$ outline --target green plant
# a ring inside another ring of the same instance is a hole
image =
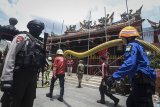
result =
[[[150,66],[154,68],[160,68],[160,58],[158,57],[153,57],[148,59],[150,59]]]

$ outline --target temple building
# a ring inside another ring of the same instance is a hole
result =
[[[130,25],[135,27],[140,33],[142,36],[142,22],[145,20],[141,18],[141,13],[142,5],[136,12],[132,13],[132,9],[128,14],[126,12],[122,13],[121,16],[121,20],[116,22],[113,22],[114,15],[114,11],[111,15],[107,14],[107,17],[101,17],[98,21],[98,25],[95,20],[93,24],[92,21],[88,21],[84,20],[83,22],[80,22],[80,29],[76,30],[76,25],[71,25],[68,27],[66,27],[67,29],[63,35],[56,36],[52,35],[48,37],[47,44],[47,49],[50,55],[56,53],[56,50],[60,48],[65,51],[66,50],[72,50],[78,52],[83,52],[95,47],[96,46],[110,40],[117,39],[119,34],[120,30],[126,26]],[[94,69],[100,66],[101,62],[100,63],[99,58],[102,54],[100,53],[106,53],[106,51],[109,53],[108,58],[109,56],[109,61],[111,65],[111,68],[121,65],[121,64],[123,60],[124,46],[120,45],[121,46],[112,47],[101,51],[88,57],[83,58],[84,62],[86,65],[88,70],[87,74],[95,74],[95,71],[96,73],[98,69]],[[79,59],[73,56],[69,56],[74,60],[74,64],[73,71],[77,71],[76,70],[77,63]]]
[[[153,36],[154,34],[153,38],[153,42],[151,43],[153,43],[157,46],[159,47],[160,46],[159,42],[160,44],[160,20],[159,23],[152,21],[148,19],[147,19],[151,26],[152,31],[151,29],[150,32],[152,32]],[[149,33],[149,30],[148,31]]]

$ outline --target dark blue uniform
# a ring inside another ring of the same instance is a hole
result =
[[[122,65],[117,71],[113,73],[112,77],[118,80],[121,78],[125,77],[127,75],[129,76],[131,81],[132,87],[132,91],[130,95],[127,100],[127,107],[153,107],[152,96],[152,95],[154,92],[155,88],[155,84],[156,74],[154,70],[149,65],[149,61],[144,49],[138,42],[139,41],[134,40],[134,41],[129,42],[127,46],[126,47],[124,61]]]

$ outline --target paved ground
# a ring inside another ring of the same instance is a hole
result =
[[[37,98],[35,99],[34,106],[32,107],[115,107],[112,105],[114,105],[113,101],[106,97],[106,103],[107,104],[103,105],[95,102],[100,98],[100,95],[98,89],[85,87],[81,88],[76,88],[76,86],[72,84],[72,85],[67,83],[66,85],[65,83],[65,89],[64,102],[60,102],[55,98],[58,98],[59,92],[59,85],[56,86],[54,91],[54,95],[53,99],[48,98],[44,95],[49,91],[49,87],[45,88],[37,88]],[[120,101],[117,107],[126,107],[125,104],[127,98],[126,96],[116,95],[115,96],[120,99]],[[158,104],[156,104],[155,107],[160,107],[160,105]],[[0,97],[2,96],[2,92],[0,92]],[[1,107],[1,102],[0,105]]]
[[[85,87],[81,88],[76,88],[76,86],[75,85],[65,84],[65,89],[64,102],[59,102],[56,98],[58,97],[59,93],[59,86],[56,86],[55,90],[54,91],[54,98],[52,99],[45,97],[45,94],[48,92],[49,88],[38,88],[37,91],[37,99],[35,100],[34,107],[51,107],[55,106],[60,107],[115,107],[112,105],[114,105],[113,101],[106,97],[106,104],[104,105],[96,103],[96,102],[100,97],[99,90],[97,89]],[[118,107],[125,107],[126,97],[118,95],[116,95],[120,100]]]
[[[75,85],[65,84],[65,89],[64,102],[59,102],[56,98],[58,97],[59,93],[59,85],[56,86],[54,91],[54,95],[53,99],[48,98],[44,95],[49,91],[49,87],[45,88],[37,88],[37,98],[36,98],[34,103],[34,107],[114,107],[113,104],[114,104],[112,100],[110,100],[107,96],[106,99],[106,104],[104,105],[96,103],[96,102],[100,97],[98,89],[85,87],[81,88],[76,88],[76,86]],[[120,102],[118,106],[116,107],[125,107],[125,105],[126,97],[118,95],[116,95],[120,100]],[[0,92],[0,96],[2,96],[2,92]],[[1,107],[1,103],[0,105]]]

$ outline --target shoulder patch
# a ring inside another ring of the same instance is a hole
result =
[[[17,43],[18,43],[24,40],[24,37],[20,35],[18,37],[17,35],[16,42]]]
[[[126,51],[127,52],[131,52],[132,48],[132,45],[127,45],[126,48],[125,52]]]

